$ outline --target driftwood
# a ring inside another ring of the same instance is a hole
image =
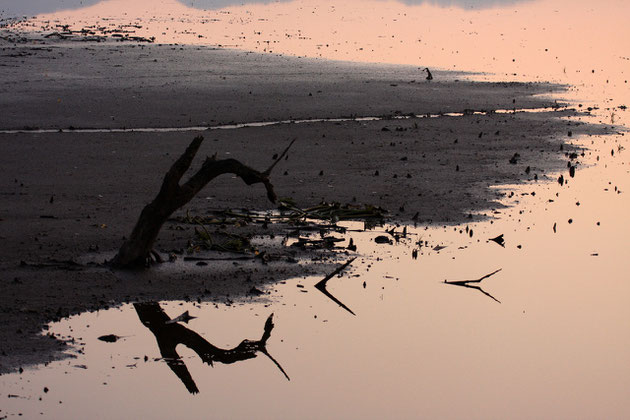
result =
[[[454,285],[469,288],[477,290],[499,303],[502,303],[489,293],[484,290],[480,286],[474,285],[469,284],[471,283],[480,283],[485,279],[492,276],[497,273],[503,269],[497,269],[495,271],[485,275],[478,279],[472,280],[454,281],[450,281],[444,280],[444,284]]]
[[[267,351],[266,345],[274,326],[273,321],[273,313],[269,316],[265,324],[261,340],[244,340],[237,346],[231,349],[221,349],[210,343],[194,331],[180,324],[178,319],[183,316],[171,320],[156,301],[147,303],[135,303],[134,306],[141,322],[146,327],[154,334],[162,357],[170,368],[184,384],[190,393],[197,394],[199,390],[188,369],[176,350],[177,345],[182,344],[193,350],[201,359],[205,363],[211,366],[216,362],[226,364],[230,364],[254,358],[260,353],[264,354],[275,364],[288,381],[290,379],[280,364]]]
[[[162,226],[175,211],[186,204],[213,179],[222,174],[231,173],[237,175],[248,185],[259,183],[265,184],[268,199],[275,204],[277,196],[269,179],[272,170],[275,166],[285,155],[295,140],[291,141],[289,145],[267,170],[260,172],[245,165],[234,159],[217,160],[216,155],[212,157],[207,157],[201,168],[184,183],[180,185],[181,179],[190,166],[203,140],[203,136],[198,136],[191,143],[186,150],[172,166],[165,176],[160,191],[152,202],[144,207],[129,239],[125,241],[112,261],[113,266],[121,268],[146,266],[153,259],[161,261],[160,257],[153,249],[153,245]]]
[[[342,271],[353,262],[356,258],[356,257],[349,260],[329,274],[314,286],[317,289],[334,302],[347,311],[353,315],[357,315],[353,311],[344,304],[329,292],[326,287],[328,281],[336,275]]]

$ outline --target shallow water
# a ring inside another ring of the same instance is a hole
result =
[[[586,152],[573,179],[567,171],[562,175],[568,182],[504,186],[510,208],[494,211],[496,219],[460,226],[409,228],[408,236],[391,245],[374,243],[374,238],[385,230],[349,233],[361,254],[344,273],[329,280],[327,290],[357,315],[350,314],[314,287],[320,278],[294,278],[269,287],[261,297],[234,304],[163,302],[162,307],[172,319],[186,310],[195,318],[185,325],[219,348],[232,348],[245,339],[259,340],[267,317],[273,312],[275,325],[267,346],[269,353],[285,370],[290,382],[266,355],[232,364],[205,365],[194,352],[181,345],[177,348],[200,393],[193,396],[161,357],[153,334],[142,325],[133,306],[76,316],[50,326],[49,333],[75,340],[75,358],[1,377],[4,392],[15,396],[4,401],[2,415],[22,413],[28,419],[41,413],[50,418],[136,418],[150,415],[156,418],[387,418],[624,418],[630,413],[627,390],[630,385],[630,319],[627,240],[630,228],[626,221],[628,180],[627,136],[574,139]],[[477,285],[501,303],[475,289],[444,284],[444,280],[455,281],[476,279],[500,269]],[[109,333],[123,337],[115,343],[105,343],[96,338]],[[504,234],[505,248],[488,239]],[[420,251],[417,259],[411,258],[414,248]]]
[[[630,6],[623,0],[608,0],[594,5],[588,0],[570,0],[507,2],[474,2],[479,6],[472,8],[458,1],[412,2],[357,0],[343,2],[306,0],[266,3],[248,3],[215,9],[203,9],[198,2],[179,2],[175,0],[145,1],[106,0],[86,7],[39,15],[16,25],[15,29],[45,35],[61,31],[66,24],[71,31],[89,29],[98,35],[111,36],[113,32],[123,37],[110,39],[119,40],[129,36],[152,38],[155,42],[218,46],[262,53],[351,61],[414,65],[418,67],[418,78],[425,77],[424,68],[471,72],[473,79],[499,81],[543,81],[572,85],[572,90],[562,96],[591,107],[611,108],[627,103],[629,98],[628,77],[630,59],[623,42],[630,37],[630,28],[625,22]],[[605,115],[610,118],[614,110]]]
[[[11,17],[34,16],[40,14],[64,10],[68,10],[79,9],[99,3],[100,0],[5,0],[0,7],[0,16]],[[519,3],[528,0],[407,0],[402,3],[411,4],[409,5],[427,3],[439,5],[445,7],[454,6],[475,9],[481,9],[491,7],[498,5]],[[273,2],[269,0],[181,0],[180,3],[193,8],[205,10],[210,10],[219,9],[231,6],[249,4],[268,4]],[[134,0],[125,0],[130,4]]]
[[[275,325],[266,348],[290,376],[290,382],[266,355],[232,364],[205,365],[190,349],[177,347],[200,393],[193,396],[161,357],[153,334],[142,325],[133,306],[81,315],[50,326],[50,332],[77,341],[76,358],[0,377],[5,398],[0,415],[59,418],[176,418],[627,418],[630,414],[630,364],[629,245],[627,135],[618,127],[619,135],[571,138],[571,142],[584,148],[574,178],[565,170],[562,182],[501,186],[511,207],[487,211],[490,220],[459,226],[410,226],[408,237],[393,245],[374,244],[378,231],[350,232],[360,255],[346,271],[328,281],[328,291],[357,315],[349,313],[314,287],[320,278],[296,278],[271,286],[256,300],[230,304],[163,302],[162,307],[172,318],[187,310],[196,318],[185,325],[216,346],[230,349],[245,339],[260,339],[267,316],[273,312]],[[628,36],[626,3],[613,1],[599,3],[558,1],[525,3],[473,11],[385,2],[376,10],[374,1],[353,13],[341,5],[294,2],[236,7],[221,12],[223,21],[196,25],[210,16],[192,8],[177,23],[196,30],[185,34],[173,22],[158,21],[142,35],[158,34],[158,42],[226,44],[257,51],[309,56],[360,61],[377,61],[486,72],[475,77],[490,80],[549,80],[573,85],[564,97],[595,108],[588,122],[627,126],[627,76],[629,61],[622,42]],[[480,278],[501,269],[477,284],[500,303],[477,290],[443,283]],[[113,344],[96,338],[109,333],[124,337]],[[504,234],[505,248],[488,239]],[[80,16],[86,23],[93,8]]]

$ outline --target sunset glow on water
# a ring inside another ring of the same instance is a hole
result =
[[[130,35],[154,39],[156,43],[170,43],[217,46],[261,53],[312,57],[333,60],[414,65],[424,67],[480,73],[474,78],[484,80],[546,81],[573,85],[581,92],[572,99],[584,101],[597,101],[599,106],[618,105],[628,100],[628,70],[630,58],[621,40],[630,38],[630,28],[625,23],[628,6],[624,1],[608,0],[595,5],[589,1],[544,1],[457,3],[422,2],[406,4],[395,1],[355,0],[345,2],[304,0],[234,5],[219,8],[216,3],[179,2],[174,0],[146,1],[107,0],[81,8],[40,15],[19,25],[23,29],[49,33],[62,30],[60,25],[69,25],[70,30],[90,29],[99,34],[121,27]]]
[[[558,141],[569,143],[577,150],[574,157],[559,148],[558,157],[568,169],[517,185],[493,185],[502,196],[499,203],[483,212],[485,218],[454,226],[408,225],[408,237],[391,245],[376,244],[374,238],[400,226],[390,225],[366,231],[346,223],[360,254],[343,275],[329,280],[329,290],[345,307],[326,297],[314,286],[321,278],[299,277],[268,286],[262,297],[229,304],[206,302],[162,302],[162,308],[172,318],[187,310],[197,318],[185,325],[219,348],[232,348],[244,339],[260,339],[267,316],[274,312],[275,327],[269,339],[268,354],[233,364],[205,365],[193,351],[177,347],[200,392],[193,396],[160,351],[154,337],[130,304],[107,311],[82,314],[50,325],[51,333],[76,340],[75,358],[51,363],[48,367],[2,376],[2,388],[12,395],[0,415],[23,413],[30,419],[42,412],[53,418],[93,418],[105,412],[109,418],[326,418],[532,419],[623,418],[630,416],[630,361],[630,284],[628,260],[630,165],[627,155],[630,54],[626,40],[630,38],[630,6],[626,1],[557,1],[429,2],[302,0],[237,5],[202,2],[108,0],[46,13],[10,25],[6,30],[26,33],[33,44],[58,42],[52,34],[71,37],[65,45],[73,49],[88,45],[70,40],[87,36],[106,36],[109,43],[132,35],[161,44],[209,46],[263,54],[358,62],[418,66],[418,80],[424,81],[426,67],[434,72],[436,85],[457,79],[559,83],[568,88],[553,98],[583,112],[562,121],[595,125],[611,135],[573,135],[569,128]],[[475,279],[484,277],[482,291],[443,283]],[[105,345],[97,337],[113,333],[125,338]],[[504,234],[505,244],[492,241]],[[568,171],[577,160],[577,173]]]

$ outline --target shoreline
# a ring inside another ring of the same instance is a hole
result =
[[[263,265],[258,262],[214,264],[203,272],[155,270],[139,273],[119,273],[97,267],[75,271],[21,266],[21,262],[41,262],[89,257],[94,246],[103,253],[115,251],[132,228],[144,204],[156,194],[164,174],[195,134],[191,133],[68,133],[65,128],[105,124],[115,127],[212,123],[303,118],[334,118],[343,115],[402,115],[520,107],[553,106],[553,101],[531,95],[557,92],[558,86],[542,84],[438,81],[424,82],[408,65],[374,73],[378,66],[331,63],[191,47],[180,50],[170,46],[86,45],[68,50],[43,51],[29,46],[5,47],[0,64],[12,70],[2,85],[0,128],[29,126],[62,128],[65,132],[0,134],[3,202],[0,208],[0,237],[5,244],[0,254],[3,295],[2,304],[0,373],[54,359],[64,344],[37,334],[48,321],[72,314],[138,300],[195,299],[214,300],[245,299],[250,287],[302,275],[319,275],[331,268],[329,259],[304,265],[281,261]],[[563,153],[581,150],[571,147],[572,136],[609,133],[609,127],[560,119],[579,114],[569,110],[549,113],[462,115],[449,117],[306,123],[208,132],[194,168],[204,155],[235,158],[255,168],[266,168],[290,138],[299,138],[287,159],[278,166],[271,178],[280,197],[291,197],[299,207],[307,207],[323,200],[379,206],[387,209],[392,222],[411,222],[417,213],[418,224],[459,223],[491,216],[502,193],[488,187],[521,183],[535,184],[553,180],[557,172],[567,168]],[[210,209],[240,208],[270,210],[261,186],[245,187],[241,181],[224,176],[214,181],[180,213],[203,214]],[[165,225],[156,245],[161,252],[184,248],[193,231],[167,230]],[[153,59],[169,63],[151,74]],[[300,256],[305,260],[319,257],[307,252]]]

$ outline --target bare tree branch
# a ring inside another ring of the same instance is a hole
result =
[[[231,173],[239,177],[249,186],[260,182],[265,186],[268,199],[274,204],[277,198],[274,188],[269,179],[272,169],[288,151],[295,139],[288,146],[277,160],[264,172],[260,172],[245,165],[234,159],[217,160],[215,156],[206,158],[201,168],[180,186],[181,179],[189,168],[203,141],[203,136],[198,136],[191,143],[184,152],[171,167],[165,176],[159,192],[153,201],[144,207],[129,239],[125,241],[112,261],[113,265],[120,268],[145,266],[151,259],[153,245],[163,224],[173,212],[186,204],[213,179],[222,174]]]

